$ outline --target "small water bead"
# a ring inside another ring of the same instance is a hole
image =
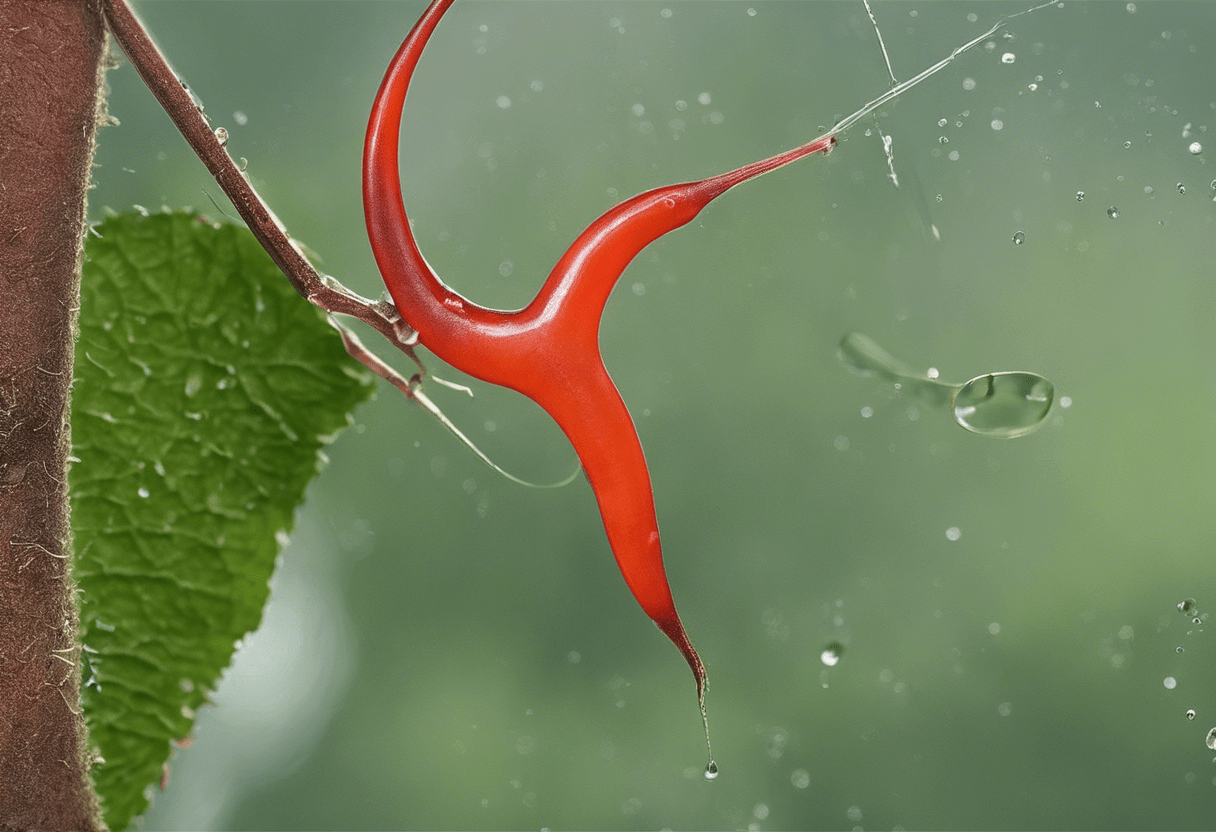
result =
[[[710,760],[704,771],[704,778],[708,781],[714,781],[719,775],[719,771],[718,767],[714,761]]]
[[[228,140],[228,131],[223,127],[217,127],[214,131],[215,138],[221,147],[226,147]]]
[[[791,774],[791,783],[796,789],[803,790],[809,787],[811,778],[808,771],[802,768],[794,770]],[[1212,730],[1216,733],[1216,728]]]
[[[1200,155],[1203,151],[1203,147],[1201,143],[1197,141],[1190,143],[1188,148],[1188,152],[1192,155]]]
[[[1033,83],[1028,84],[1028,89],[1032,92],[1037,91],[1038,87],[1038,83]]]
[[[1125,141],[1123,145],[1125,149],[1129,149],[1132,147],[1132,143],[1129,139],[1128,141]]]
[[[953,396],[952,405],[955,421],[969,431],[982,435],[1001,438],[1015,438],[1029,434],[1042,425],[1051,408],[1054,397],[1054,386],[1051,381],[1035,373],[1019,371],[989,373],[971,380],[960,387]]]
[[[1076,191],[1076,200],[1081,203],[1085,197],[1084,191]]]
[[[1014,53],[1008,52],[1002,55],[1001,60],[1002,64],[1012,64],[1016,62],[1016,57]]]
[[[1193,709],[1188,709],[1185,714],[1188,720],[1194,720],[1196,716],[1196,711]]]
[[[838,664],[842,656],[843,650],[843,646],[838,642],[832,642],[825,647],[821,653],[820,660],[825,666],[832,667]]]
[[[1216,727],[1213,727],[1208,733],[1205,739],[1205,743],[1209,749],[1216,750]]]
[[[1197,608],[1197,602],[1192,598],[1186,598],[1186,599],[1178,603],[1177,608],[1180,613],[1191,615]]]
[[[1025,241],[1025,235],[1023,231],[1018,231],[1013,235],[1012,240],[1015,245],[1022,245]]]
[[[961,530],[957,527],[951,527],[946,530],[945,535],[948,540],[953,542],[959,540],[961,537]]]
[[[1112,206],[1107,209],[1107,216],[1113,219],[1117,219],[1120,214],[1119,210],[1116,206]]]
[[[949,121],[945,118],[940,118],[937,123],[937,126],[942,127],[946,127]],[[1213,187],[1216,188],[1216,181],[1213,182]]]
[[[1181,195],[1185,195],[1186,191],[1185,185],[1179,181],[1176,185],[1177,192]]]
[[[976,89],[977,83],[974,78],[967,77],[963,80],[962,84],[963,90],[970,91]]]
[[[1171,690],[1176,688],[1177,684],[1176,677],[1168,676],[1163,679],[1163,685],[1166,689]]]

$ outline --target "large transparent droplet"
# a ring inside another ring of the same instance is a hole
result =
[[[953,396],[953,414],[956,422],[967,430],[986,436],[1009,438],[1024,436],[1040,427],[1051,409],[1054,397],[1054,385],[1044,377],[1031,372],[1012,371],[986,374],[972,379],[961,386]]]
[[[711,759],[704,770],[704,778],[710,781],[714,780],[718,777],[719,773],[718,765]]]
[[[1208,733],[1205,739],[1206,744],[1209,749],[1216,750],[1216,727],[1213,727]]]

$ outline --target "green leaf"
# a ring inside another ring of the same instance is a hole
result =
[[[93,769],[109,827],[120,831],[147,808],[152,784],[159,782],[174,743],[189,736],[195,710],[205,702],[240,639],[259,625],[274,562],[308,483],[320,469],[322,447],[350,422],[349,411],[371,395],[371,379],[349,358],[321,312],[299,297],[246,230],[208,223],[189,213],[121,216],[105,220],[87,242],[72,407],[73,464],[70,483],[76,558],[74,572],[81,591],[82,637],[89,663],[83,701],[92,739],[105,761]]]

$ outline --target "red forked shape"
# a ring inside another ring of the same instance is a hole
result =
[[[695,676],[703,713],[706,672],[679,619],[664,570],[650,481],[640,442],[626,407],[602,363],[598,345],[598,328],[607,299],[626,266],[649,243],[692,220],[709,202],[733,186],[812,153],[830,151],[836,139],[821,138],[778,155],[705,180],[656,188],[625,201],[596,219],[563,255],[532,302],[515,313],[478,307],[442,283],[425,262],[412,235],[403,204],[398,165],[398,147],[402,111],[407,88],[426,43],[453,0],[434,0],[404,41],[389,66],[373,106],[364,150],[363,193],[368,234],[378,266],[399,313],[418,333],[420,343],[450,365],[487,382],[512,388],[534,400],[558,423],[574,447],[597,499],[610,545],[626,583],[640,605],[683,654]]]

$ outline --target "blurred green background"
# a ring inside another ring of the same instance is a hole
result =
[[[670,828],[1201,828],[1216,818],[1216,762],[1203,737],[1216,723],[1216,635],[1175,608],[1187,596],[1215,607],[1212,459],[1216,459],[1216,203],[1213,3],[1070,3],[1022,17],[895,103],[854,127],[836,150],[744,185],[641,254],[625,273],[604,319],[601,345],[647,449],[674,597],[712,676],[708,706],[721,778],[706,783],[700,722],[687,666],[631,599],[613,561],[586,481],[558,491],[525,490],[496,476],[425,414],[387,387],[333,447],[284,554],[264,626],[236,657],[144,829]],[[414,82],[403,133],[405,196],[423,251],[442,278],[480,304],[517,308],[532,296],[569,242],[603,209],[649,187],[708,176],[805,141],[891,86],[865,7],[856,2],[460,2],[438,28]],[[422,2],[144,2],[138,10],[286,226],[347,284],[374,297],[381,289],[361,223],[360,153],[368,109],[383,70]],[[109,74],[115,127],[102,130],[90,210],[194,206],[216,217],[221,196],[128,65]],[[1040,433],[1008,442],[966,434],[942,411],[842,367],[835,346],[848,331],[863,331],[904,361],[956,382],[994,370],[1033,369],[1056,382],[1058,404]],[[500,464],[531,480],[560,480],[575,457],[554,424],[522,396],[476,383],[475,399],[435,386],[430,393]],[[898,78],[908,78],[1026,4],[872,2]],[[832,641],[844,645],[841,662],[826,668],[819,654]],[[893,138],[895,188],[876,128]]]

